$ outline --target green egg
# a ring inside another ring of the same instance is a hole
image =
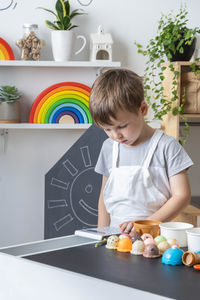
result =
[[[154,238],[154,239],[157,245],[161,242],[168,240],[164,237],[165,236],[160,235]]]

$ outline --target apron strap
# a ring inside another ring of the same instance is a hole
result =
[[[117,166],[118,157],[119,147],[119,143],[115,141],[113,141],[113,145],[112,158],[112,168],[118,167]]]
[[[152,158],[158,143],[162,135],[163,135],[163,131],[161,130],[155,130],[155,131],[152,137],[146,152],[142,165],[143,167],[148,168],[150,164]]]

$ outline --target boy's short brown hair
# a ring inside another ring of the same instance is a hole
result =
[[[111,69],[102,74],[97,78],[92,87],[90,95],[89,107],[92,118],[94,122],[98,125],[106,124],[111,125],[110,117],[115,118],[118,109],[126,110],[137,114],[138,110],[141,105],[141,103],[144,99],[144,90],[143,85],[142,78],[135,73],[130,70],[126,69]]]

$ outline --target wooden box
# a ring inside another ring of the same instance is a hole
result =
[[[192,72],[183,72],[181,75],[180,81],[181,89],[181,99],[183,98],[184,92],[185,94],[185,103],[183,108],[185,113],[191,114],[200,113],[200,74],[196,75]]]

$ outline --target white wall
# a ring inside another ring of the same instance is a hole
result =
[[[0,246],[26,242],[43,238],[44,222],[44,175],[77,139],[84,131],[46,130],[10,130],[8,135],[7,148],[5,153],[0,152]],[[72,8],[83,8],[89,14],[75,19],[80,26],[75,31],[79,34],[84,34],[89,42],[89,33],[96,32],[98,25],[102,24],[107,32],[111,33],[114,39],[113,60],[121,61],[123,67],[128,67],[143,76],[145,59],[138,54],[134,44],[135,40],[145,45],[149,39],[153,37],[156,31],[156,24],[162,12],[166,13],[173,9],[179,8],[181,1],[175,0],[162,1],[158,0],[128,0],[124,1],[114,0],[93,0],[89,6],[82,7],[77,0],[71,0]],[[37,23],[39,27],[39,38],[46,40],[46,46],[42,50],[42,60],[52,60],[50,41],[50,30],[44,26],[44,19],[52,19],[51,15],[35,8],[39,6],[53,9],[55,0],[13,0],[2,0],[0,4],[0,19],[1,37],[7,40],[14,51],[17,60],[20,56],[20,52],[14,42],[22,36],[22,24],[27,23]],[[59,69],[48,71],[41,70],[36,71],[29,70],[29,79],[26,83],[26,87],[36,97],[40,91],[55,82],[74,80],[90,85],[95,77],[94,70],[63,70]],[[199,127],[192,127],[189,142],[186,148],[196,165],[189,171],[192,188],[192,195],[200,195],[198,177],[199,179]],[[189,13],[189,26],[200,26],[199,16],[200,3],[194,0],[186,0]],[[10,76],[6,69],[0,69],[0,84],[12,84],[12,76],[17,80],[18,88],[23,91],[26,77],[22,79],[22,75],[14,73]],[[84,51],[75,60],[89,60],[89,43]],[[28,100],[30,95],[26,94],[22,100],[25,109],[23,118],[25,118],[30,105]],[[50,79],[45,77],[45,72],[52,72]],[[82,0],[82,3],[88,4],[89,0]],[[11,4],[9,10],[2,9]]]

